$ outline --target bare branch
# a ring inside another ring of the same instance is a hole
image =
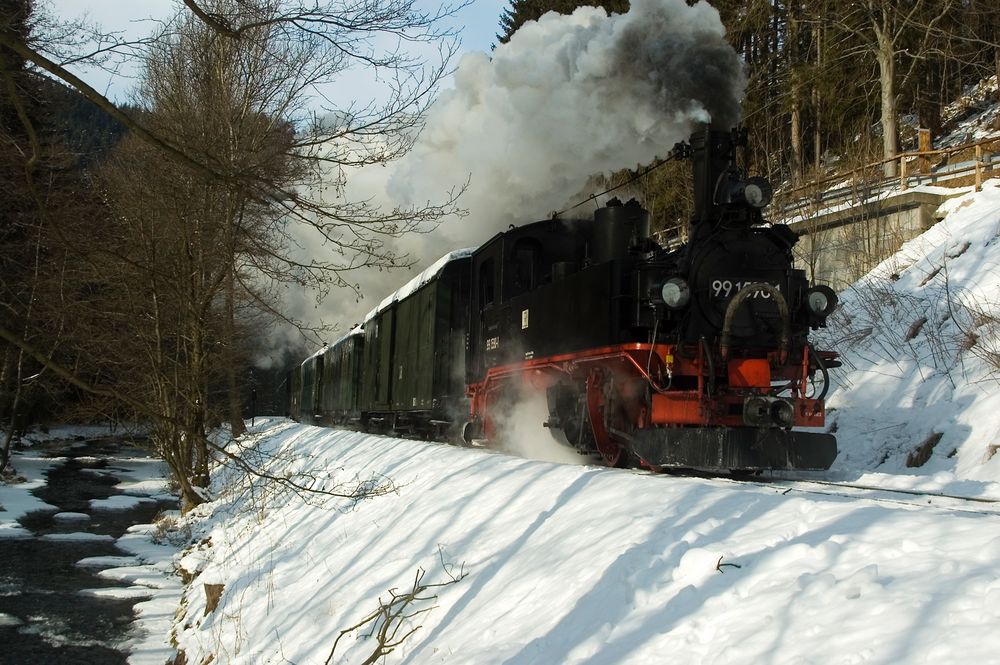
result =
[[[400,593],[394,588],[388,591],[389,596],[387,600],[379,599],[379,607],[356,624],[341,631],[335,641],[324,665],[329,665],[333,660],[338,644],[343,637],[364,627],[371,625],[367,637],[374,637],[376,641],[375,647],[369,656],[363,661],[361,665],[372,665],[393,651],[422,627],[413,623],[413,619],[434,609],[436,605],[410,609],[414,604],[432,602],[438,598],[437,594],[424,595],[428,590],[443,588],[459,582],[467,575],[463,565],[457,574],[453,572],[453,567],[444,563],[443,549],[439,547],[439,556],[448,579],[438,583],[423,583],[425,572],[421,567],[417,569],[409,591]]]

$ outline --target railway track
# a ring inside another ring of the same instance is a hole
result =
[[[755,486],[785,495],[800,494],[852,500],[860,499],[918,509],[935,509],[943,511],[991,515],[1000,515],[1000,498],[960,495],[951,493],[899,488],[889,488],[858,483],[799,477],[789,475],[773,476],[757,476],[735,477],[729,475],[689,470],[663,470],[654,472],[647,469],[632,468],[618,470],[625,473],[661,476],[672,478],[692,478],[741,486]],[[500,455],[511,455],[534,460],[532,456],[493,447],[484,439],[464,445]],[[596,455],[590,459],[589,464],[601,468],[607,468]]]
[[[879,503],[891,504],[919,509],[934,509],[951,512],[959,512],[992,515],[1000,515],[1000,498],[959,495],[943,492],[890,488],[847,482],[785,477],[738,479],[719,477],[722,481],[744,485],[756,485],[786,495],[796,494],[825,496],[850,500],[863,499]]]

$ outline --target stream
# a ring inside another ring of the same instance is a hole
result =
[[[124,494],[115,484],[133,479],[128,460],[150,460],[152,453],[112,439],[101,439],[52,447],[46,455],[66,459],[47,471],[48,484],[33,491],[38,498],[58,509],[29,513],[18,521],[33,534],[32,538],[0,540],[0,619],[0,663],[14,665],[126,664],[134,604],[145,598],[143,589],[98,576],[100,569],[114,567],[108,563],[92,562],[82,566],[77,563],[89,557],[128,557],[116,565],[134,565],[137,561],[113,542],[132,525],[150,523],[161,510],[177,508],[176,502],[143,498],[132,507],[109,509],[91,507],[91,501]]]

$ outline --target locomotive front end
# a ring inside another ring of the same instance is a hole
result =
[[[648,423],[630,433],[629,448],[649,466],[745,469],[783,468],[828,469],[836,456],[836,441],[830,433],[792,430],[797,427],[820,428],[824,426],[824,398],[829,382],[828,369],[837,365],[836,354],[813,349],[808,338],[809,330],[824,326],[838,299],[827,286],[810,286],[804,271],[794,268],[792,250],[798,236],[785,225],[765,225],[760,211],[770,200],[770,186],[760,178],[746,178],[736,166],[736,149],[744,138],[741,133],[706,129],[692,139],[690,153],[695,174],[695,210],[685,248],[653,258],[643,278],[647,305],[654,314],[648,377],[652,385]]]

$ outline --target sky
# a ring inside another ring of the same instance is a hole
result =
[[[147,35],[156,28],[157,22],[170,18],[181,5],[180,0],[43,0],[54,14],[65,20],[83,17],[109,31],[122,31],[126,37],[135,38]],[[469,4],[455,15],[454,27],[461,30],[462,52],[475,51],[489,51],[499,29],[499,17],[507,3],[502,0],[470,0]],[[127,101],[129,89],[133,84],[134,70],[125,69],[120,76],[114,77],[98,70],[81,70],[86,81],[99,90],[106,93],[115,101]],[[431,8],[442,4],[429,0],[419,0],[418,4]]]

